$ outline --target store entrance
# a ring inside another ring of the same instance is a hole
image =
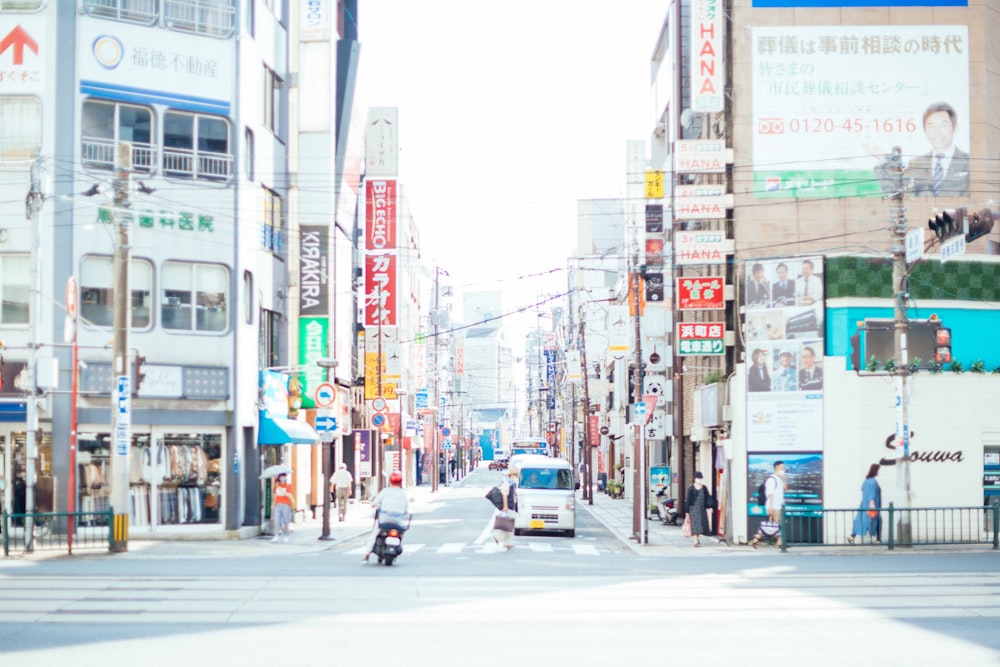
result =
[[[3,491],[4,508],[14,514],[24,514],[27,508],[27,461],[26,432],[22,431],[0,432],[0,487]],[[52,474],[52,451],[51,434],[39,430],[40,436],[35,463],[35,512],[52,512],[56,510],[56,481]]]

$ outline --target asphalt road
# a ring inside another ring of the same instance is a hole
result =
[[[122,557],[0,561],[0,663],[7,665],[305,665],[338,663],[342,660],[411,665],[559,665],[571,660],[580,665],[732,661],[738,664],[1000,665],[1000,556],[993,552],[855,556],[778,554],[703,558],[698,551],[666,557],[647,557],[630,550],[582,510],[576,538],[536,535],[515,538],[516,549],[504,553],[490,539],[491,509],[482,496],[497,476],[483,471],[419,512],[405,538],[407,552],[393,567],[361,564],[365,535],[300,552],[279,544],[196,544],[158,555],[155,549]]]

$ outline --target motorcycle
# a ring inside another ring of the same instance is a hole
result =
[[[383,515],[381,513],[376,515],[375,520],[378,524],[379,528],[372,551],[377,558],[379,563],[391,566],[394,560],[403,553],[402,539],[404,534],[409,528],[412,515],[406,515],[406,524],[403,526],[403,516],[391,515]]]
[[[667,496],[666,487],[656,492],[658,500],[657,503],[657,512],[661,521],[665,524],[677,525],[682,518],[677,511],[676,500]]]

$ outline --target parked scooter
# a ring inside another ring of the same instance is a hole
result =
[[[412,515],[405,515],[405,525],[403,525],[404,516],[390,515],[383,513],[378,513],[375,519],[379,527],[379,531],[376,537],[372,551],[377,558],[379,563],[391,566],[394,560],[403,553],[402,539],[412,520]]]
[[[666,487],[656,492],[657,498],[657,512],[661,521],[665,524],[677,525],[681,518],[677,511],[675,499],[668,497]]]

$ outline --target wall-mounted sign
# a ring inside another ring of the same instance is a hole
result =
[[[677,280],[678,298],[678,310],[723,310],[725,306],[724,291],[724,279],[720,276],[712,276],[708,277],[682,277]]]
[[[724,322],[713,322],[689,323],[678,323],[678,356],[690,356],[701,355],[716,356],[725,354],[724,329]]]
[[[697,112],[720,112],[724,110],[724,92],[725,76],[724,71],[723,28],[724,13],[722,0],[691,0],[691,50],[690,54],[691,70],[690,78],[691,86],[691,110]]]
[[[726,239],[723,231],[677,231],[675,235],[675,249],[674,264],[679,265],[712,264],[725,264],[727,251],[731,251],[732,242]]]
[[[728,151],[724,140],[679,140],[674,142],[674,168],[677,173],[724,173],[726,169],[727,155]]]

